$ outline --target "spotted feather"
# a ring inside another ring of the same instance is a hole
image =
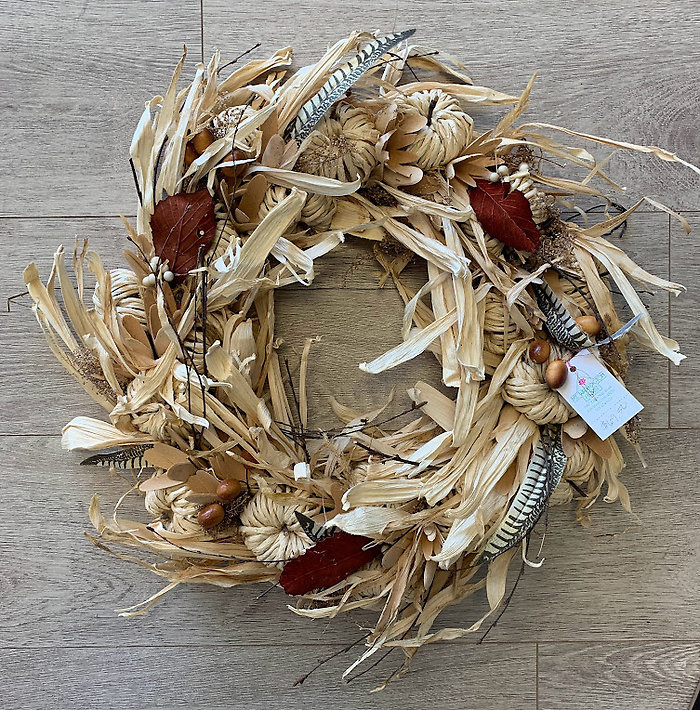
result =
[[[578,326],[561,301],[547,283],[532,286],[540,309],[545,317],[545,326],[554,339],[561,345],[570,350],[577,351],[590,346],[593,344],[587,334]]]
[[[319,92],[302,106],[294,121],[291,131],[291,137],[300,142],[307,137],[329,109],[345,92],[387,52],[399,43],[414,34],[415,30],[407,30],[402,32],[386,35],[373,40],[363,47],[361,51],[347,63],[335,70]]]
[[[518,544],[532,529],[541,515],[552,492],[560,482],[567,460],[560,443],[560,428],[542,428],[541,438],[535,447],[524,479],[508,510],[504,519],[489,539],[480,557],[479,562],[489,561]]]

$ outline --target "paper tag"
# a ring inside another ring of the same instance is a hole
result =
[[[598,358],[588,350],[583,350],[568,361],[568,372],[566,381],[557,391],[601,439],[606,439],[642,410],[643,406],[614,376]]]

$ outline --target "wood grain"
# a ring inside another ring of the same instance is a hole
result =
[[[391,282],[383,290],[377,286],[382,272],[367,243],[351,237],[345,244],[316,262],[316,277],[311,287],[293,286],[280,290],[276,296],[278,336],[283,340],[281,355],[288,357],[295,374],[305,338],[321,336],[321,341],[313,346],[309,370],[310,426],[326,427],[337,425],[327,400],[331,394],[345,404],[363,411],[382,405],[394,388],[395,400],[385,413],[388,418],[410,406],[405,390],[420,379],[439,385],[441,373],[435,358],[429,353],[379,376],[362,373],[356,365],[372,359],[399,342],[403,303]],[[29,305],[27,298],[14,301],[11,313],[0,314],[0,363],[6,375],[0,380],[0,394],[9,406],[0,413],[0,433],[56,434],[67,420],[77,415],[102,416],[102,412],[50,356],[38,325],[26,310]],[[28,262],[34,259],[44,277],[48,275],[55,248],[62,242],[70,255],[75,235],[87,239],[108,268],[123,264],[124,228],[118,218],[42,220],[40,225],[33,219],[0,220],[0,229],[7,228],[10,238],[0,242],[0,259],[17,280],[3,282],[0,293],[3,300],[22,291],[21,272]],[[668,364],[661,358],[638,347],[630,349],[632,372],[630,389],[646,406],[641,419],[648,428],[668,427]],[[668,216],[658,213],[634,215],[624,236],[616,242],[647,269],[661,276],[668,276]],[[660,330],[668,333],[668,296],[664,294],[642,294]],[[425,266],[417,262],[406,270],[405,281],[415,291],[426,279]],[[40,409],[27,396],[27,392],[45,392]]]
[[[239,22],[220,22],[231,6],[224,0],[204,0],[205,53],[219,46],[226,57],[234,57],[260,40],[260,57],[282,46],[293,45],[299,64],[314,62],[326,45],[337,41],[340,32],[355,28],[388,31],[417,27],[414,42],[448,52],[466,64],[475,83],[518,94],[535,71],[539,71],[527,117],[598,135],[663,146],[696,163],[700,161],[700,137],[696,128],[700,97],[700,82],[695,67],[700,59],[700,44],[696,40],[700,26],[700,9],[694,0],[647,2],[624,0],[614,5],[598,0],[582,3],[576,1],[519,3],[479,0],[458,6],[451,0],[386,0],[379,2],[321,0],[296,2],[293,22],[279,21],[290,14],[289,4],[283,0],[272,0],[248,9]],[[645,193],[680,209],[700,209],[700,177],[690,171],[636,154],[617,154],[609,170],[613,178],[628,187],[629,197]],[[498,109],[475,110],[476,127],[487,126]],[[593,147],[601,157],[609,151]]]
[[[135,210],[136,197],[128,161],[128,151],[133,131],[147,100],[165,91],[184,44],[189,45],[190,55],[185,71],[191,74],[200,58],[200,5],[198,0],[165,1],[116,0],[107,6],[82,0],[32,0],[13,4],[4,3],[0,9],[0,42],[4,48],[0,72],[0,84],[8,98],[0,103],[0,123],[3,127],[2,175],[7,178],[0,206],[0,214],[27,216],[52,215],[114,215]]]
[[[620,710],[643,708],[670,710],[684,710],[688,708],[700,674],[700,644],[676,644],[620,642],[615,644],[552,644],[539,647],[539,710],[557,710],[564,707],[574,707],[578,710],[609,708]]]
[[[60,451],[59,426],[77,414],[102,415],[52,358],[24,301],[0,316],[0,470],[4,484],[0,536],[0,691],[5,708],[234,706],[254,709],[271,707],[404,708],[432,706],[443,708],[685,708],[699,674],[697,506],[692,493],[700,451],[694,432],[681,429],[700,426],[696,388],[700,342],[696,333],[698,232],[688,235],[649,208],[631,224],[620,245],[654,274],[670,276],[687,284],[690,292],[671,303],[666,295],[644,296],[661,330],[681,340],[689,360],[674,368],[638,349],[632,361],[633,390],[646,406],[644,448],[650,467],[643,470],[628,447],[625,477],[638,521],[614,505],[596,504],[590,530],[577,526],[571,506],[551,510],[542,569],[527,571],[508,611],[480,647],[473,637],[424,649],[401,681],[379,696],[367,693],[394,668],[394,656],[350,686],[338,681],[347,659],[339,657],[294,690],[290,683],[334,649],[359,637],[355,619],[341,618],[329,625],[297,618],[286,609],[287,598],[278,589],[257,600],[264,587],[226,590],[191,585],[178,589],[143,618],[122,620],[112,610],[136,603],[160,589],[164,580],[94,548],[80,533],[89,527],[86,504],[97,489],[108,505],[118,498],[123,484],[103,470],[77,467],[81,456]],[[299,65],[316,60],[329,43],[354,27],[387,30],[417,27],[416,41],[448,51],[467,63],[475,82],[516,93],[539,68],[530,117],[598,134],[661,145],[700,163],[699,8],[694,0],[622,0],[614,7],[600,1],[517,4],[482,0],[460,5],[448,0],[280,1],[235,6],[223,0],[203,0],[205,51],[220,46],[227,61],[260,40],[256,58],[292,43]],[[0,220],[0,298],[22,292],[21,269],[33,258],[46,275],[54,247],[86,235],[109,266],[120,264],[124,230],[115,215],[134,212],[136,197],[127,160],[128,145],[144,101],[165,89],[184,42],[189,46],[186,77],[200,58],[200,1],[91,3],[86,0],[28,0],[0,7],[2,164],[0,215],[21,218]],[[327,394],[361,409],[374,406],[395,386],[395,412],[405,400],[403,390],[419,377],[435,382],[440,374],[429,354],[377,379],[338,363],[369,359],[396,342],[402,305],[395,291],[376,289],[378,270],[366,252],[352,242],[320,262],[313,289],[295,288],[279,295],[277,313],[286,352],[293,366],[305,337],[321,335],[310,364],[311,419],[322,427],[332,421]],[[683,210],[700,210],[700,182],[694,174],[654,160],[618,152],[609,173],[630,188],[622,203],[643,192]],[[485,599],[477,595],[443,615],[442,625],[463,625],[484,611]],[[500,109],[475,110],[476,127],[487,127]],[[346,318],[350,304],[360,319],[355,327]],[[418,285],[425,272],[416,267],[408,277]],[[140,500],[125,506],[140,516]]]
[[[341,647],[282,645],[269,646],[189,647],[158,654],[149,648],[99,649],[14,650],[4,652],[0,664],[0,675],[14,679],[3,692],[3,703],[22,708],[73,707],[77,699],[81,707],[120,708],[196,708],[214,706],[265,710],[288,707],[327,707],[342,710],[401,710],[415,706],[431,687],[431,701],[442,710],[488,710],[535,710],[534,646],[469,648],[453,644],[440,644],[413,661],[407,674],[377,695],[369,694],[402,662],[397,653],[390,655],[381,665],[351,683],[340,682],[339,677],[351,660],[346,654],[337,658],[311,676],[303,685],[292,687],[294,680],[308,672],[320,660]],[[52,667],[52,684],[36,684],[34,669]],[[494,669],[509,683],[493,684]],[[80,694],[81,688],[90,689],[89,694]]]
[[[113,611],[140,602],[166,585],[164,581],[141,567],[114,558],[92,546],[81,534],[91,528],[86,509],[93,493],[99,492],[105,515],[127,487],[103,469],[76,466],[82,455],[61,451],[57,437],[5,437],[0,440],[0,470],[5,483],[4,512],[0,522],[0,539],[4,540],[0,602],[0,646],[30,647],[151,644],[167,646],[189,643],[193,644],[333,642],[348,643],[357,637],[355,622],[344,615],[330,624],[297,618],[286,609],[288,598],[278,589],[257,600],[266,585],[225,590],[189,584],[172,592],[146,616],[131,620],[119,619]],[[616,504],[597,503],[592,510],[593,527],[584,530],[575,522],[571,506],[551,509],[542,569],[528,569],[506,614],[486,638],[493,642],[614,641],[621,639],[700,641],[700,604],[696,584],[700,570],[696,527],[692,524],[696,503],[687,494],[700,452],[700,444],[690,444],[684,432],[656,431],[644,439],[650,467],[645,471],[630,457],[625,479],[638,520],[628,515]],[[484,595],[479,593],[441,615],[438,626],[464,626],[482,615],[487,608]],[[122,515],[147,522],[139,497],[128,499]],[[474,645],[476,634],[464,641]]]
[[[693,493],[700,453],[700,441],[682,430],[657,430],[643,435],[641,444],[649,467],[642,468],[629,446],[622,447],[628,464],[621,479],[629,489],[634,515],[625,514],[619,503],[606,504],[602,498],[591,509],[592,526],[586,530],[574,522],[574,504],[550,509],[543,555],[545,562],[540,569],[527,569],[505,615],[489,636],[492,640],[531,639],[542,642],[571,640],[610,641],[625,639],[659,640],[668,639],[700,641],[700,600],[697,593],[697,581],[700,576],[696,498]],[[541,520],[531,544],[531,557],[535,557],[545,523]],[[445,623],[452,622],[446,614]]]
[[[673,223],[671,233],[671,268],[672,278],[686,285],[688,292],[671,302],[671,335],[681,342],[681,350],[688,358],[678,367],[672,367],[670,371],[671,423],[672,427],[700,427],[700,400],[698,396],[698,383],[700,379],[700,332],[698,328],[698,313],[700,313],[700,261],[696,255],[700,237],[700,215],[686,215],[693,230],[690,235],[686,234],[680,224]]]

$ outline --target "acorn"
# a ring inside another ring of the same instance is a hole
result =
[[[541,364],[547,361],[550,355],[551,349],[549,342],[547,340],[535,339],[530,344],[528,353],[531,360],[536,363]]]
[[[547,367],[545,373],[545,381],[550,388],[556,390],[563,386],[567,378],[568,370],[566,363],[560,359],[555,359]]]
[[[236,498],[240,494],[242,489],[239,481],[232,478],[221,480],[216,489],[216,494],[222,501],[230,501]]]
[[[207,529],[212,528],[221,523],[225,516],[225,509],[220,503],[213,503],[201,509],[197,517],[197,521],[203,528]]]
[[[200,156],[215,140],[215,139],[212,133],[208,129],[204,128],[191,139],[191,144]]]
[[[186,146],[185,153],[185,166],[189,167],[194,160],[198,157],[198,154],[192,145],[190,141]]]
[[[585,315],[577,318],[574,320],[580,329],[590,336],[596,336],[600,331],[602,326],[599,320],[595,316],[589,315]]]

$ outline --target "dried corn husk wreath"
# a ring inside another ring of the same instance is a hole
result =
[[[135,226],[127,223],[126,267],[109,269],[83,244],[73,254],[76,288],[70,281],[61,247],[46,286],[32,263],[23,274],[38,319],[57,358],[109,414],[109,422],[78,416],[62,432],[66,449],[110,450],[84,462],[133,469],[131,494],[145,497],[144,521],[102,516],[96,495],[89,510],[102,547],[115,542],[159,555],[151,570],[170,581],[162,591],[122,614],[140,615],[181,582],[202,582],[228,587],[247,582],[278,582],[299,599],[294,612],[314,619],[362,608],[378,609],[378,618],[354,667],[381,648],[401,647],[408,661],[420,646],[475,631],[503,600],[509,563],[547,505],[577,499],[579,520],[601,493],[629,509],[628,493],[619,478],[625,462],[614,439],[600,440],[546,382],[546,366],[621,328],[608,283],[614,282],[639,322],[624,336],[597,349],[619,379],[627,378],[626,347],[631,339],[679,364],[678,344],[659,333],[632,284],[679,294],[683,287],[647,273],[604,237],[641,205],[584,227],[561,217],[580,196],[601,196],[592,180],[613,184],[590,153],[550,137],[561,134],[692,166],[663,149],[613,141],[546,124],[517,122],[527,107],[531,83],[519,98],[473,84],[464,67],[446,55],[406,43],[412,32],[379,37],[356,32],[331,47],[319,62],[289,75],[291,49],[245,64],[223,79],[218,52],[186,88],[178,89],[184,56],[165,94],[147,102],[130,150],[140,202]],[[307,427],[306,371],[312,343],[304,349],[293,403],[287,396],[275,336],[274,293],[288,284],[312,282],[315,262],[351,236],[373,242],[377,258],[405,302],[402,343],[360,368],[376,375],[428,350],[435,354],[451,397],[420,381],[408,393],[415,406],[414,420],[390,432],[381,425],[381,407],[367,414],[336,403],[339,428],[310,436]],[[467,628],[432,628],[442,609],[485,587],[491,611]],[[402,270],[416,257],[427,262],[428,281],[415,293],[402,280]],[[472,105],[507,107],[495,125],[479,127],[469,113]],[[547,175],[547,155],[562,159],[582,171],[578,179]],[[82,297],[85,265],[97,281],[91,306]],[[622,432],[636,446],[640,432],[634,419]]]

